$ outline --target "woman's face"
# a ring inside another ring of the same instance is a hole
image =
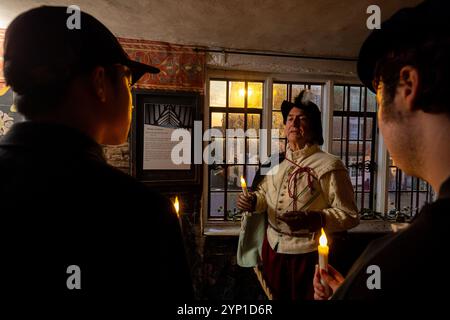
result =
[[[288,114],[284,131],[286,137],[289,143],[294,143],[298,144],[303,145],[311,141],[312,135],[311,131],[312,131],[309,123],[309,119],[305,115],[303,110],[296,107],[293,107]]]

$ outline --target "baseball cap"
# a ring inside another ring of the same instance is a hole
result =
[[[381,28],[373,30],[364,42],[360,50],[357,65],[357,69],[358,75],[363,84],[375,93],[372,82],[374,79],[374,74],[377,61],[392,50],[412,48],[424,42],[430,36],[448,38],[448,33],[450,29],[450,1],[438,0],[427,0],[414,7],[400,9],[390,18],[381,24]]]
[[[115,64],[121,64],[129,67],[132,74],[132,83],[136,82],[146,73],[158,73],[160,69],[137,61],[131,60],[118,41],[108,28],[90,14],[80,11],[80,28],[69,29],[67,21],[71,15],[66,7],[42,6],[22,13],[11,22],[6,31],[4,46],[4,72],[6,81],[17,93],[22,94],[35,90],[36,88],[49,86],[69,79],[78,73],[86,71],[96,66],[107,66]]]

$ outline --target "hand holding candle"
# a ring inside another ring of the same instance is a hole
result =
[[[319,239],[318,254],[319,252],[319,268],[328,271],[328,260],[329,248],[327,244],[327,237],[322,227],[321,231],[321,235]],[[329,291],[329,286],[322,279],[320,283],[324,286],[326,291]]]

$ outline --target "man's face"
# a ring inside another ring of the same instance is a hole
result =
[[[406,110],[398,88],[395,96],[390,103],[388,98],[387,98],[383,82],[381,80],[376,89],[377,94],[378,110],[377,116],[381,132],[388,150],[396,166],[397,166],[409,175],[417,175],[417,169],[419,161],[419,157],[421,138],[420,129],[412,120],[412,116]]]
[[[116,65],[117,71],[117,75],[116,79],[111,79],[112,88],[110,93],[111,97],[110,99],[111,103],[109,112],[111,113],[110,130],[109,136],[111,141],[110,144],[121,144],[126,142],[131,124],[132,113],[131,78],[131,73],[128,67],[121,65]]]
[[[307,117],[305,115],[303,110],[296,107],[293,107],[290,111],[287,117],[285,126],[284,133],[288,141],[289,142],[303,144],[310,141],[311,131]]]

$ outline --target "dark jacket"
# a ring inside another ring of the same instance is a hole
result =
[[[165,198],[148,190],[142,183],[107,164],[103,157],[101,146],[77,130],[59,125],[24,122],[15,125],[0,141],[0,232],[2,252],[0,267],[2,276],[1,292],[6,293],[9,298],[59,298],[76,296],[92,300],[114,298],[122,300],[132,298],[158,300],[185,301],[192,298],[192,288],[179,225],[172,204]],[[66,270],[72,264],[81,268],[81,290],[68,290],[66,283],[69,275]]]
[[[447,280],[448,235],[450,208],[450,178],[441,187],[438,200],[424,206],[407,229],[373,241],[366,249],[350,270],[345,281],[333,296],[333,299],[368,300],[389,300],[393,302],[400,300],[425,300],[432,299],[436,300],[443,299],[436,288],[441,287],[440,291],[448,287]],[[367,270],[370,265],[379,266],[381,278],[381,289],[368,289],[367,281],[373,284],[371,277],[375,271]]]

